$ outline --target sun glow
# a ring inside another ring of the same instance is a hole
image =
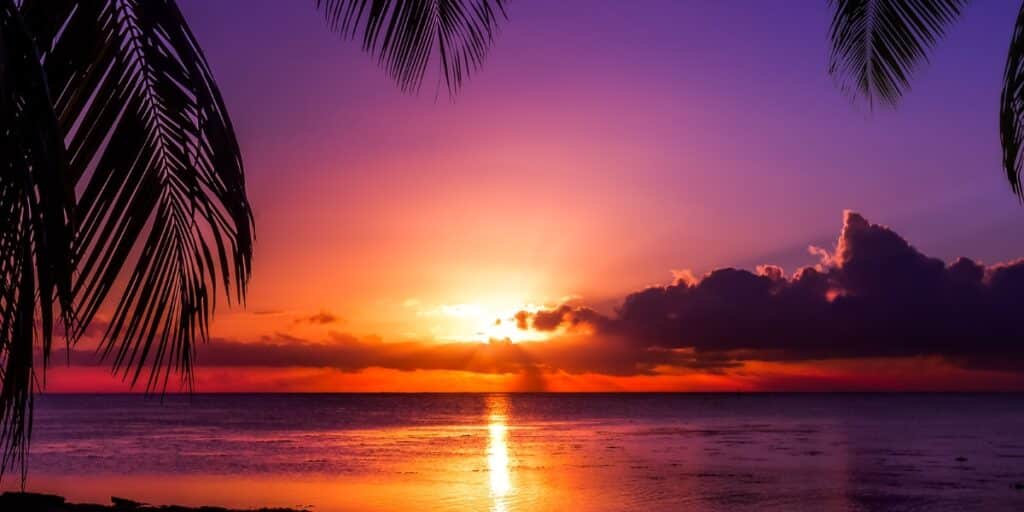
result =
[[[428,319],[431,332],[438,339],[448,341],[473,342],[488,342],[494,340],[507,340],[512,342],[539,341],[547,339],[547,334],[531,330],[521,329],[517,326],[515,315],[520,311],[536,312],[544,306],[516,301],[482,301],[469,303],[443,304],[435,307],[418,311],[417,316]]]

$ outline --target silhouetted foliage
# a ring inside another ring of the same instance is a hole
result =
[[[323,11],[329,27],[344,38],[360,38],[364,50],[376,56],[380,64],[405,92],[418,92],[431,59],[436,59],[450,95],[457,93],[464,80],[481,66],[498,28],[498,17],[507,17],[502,0],[316,0],[317,7]]]
[[[39,338],[43,354],[48,354],[52,345],[55,316],[61,311],[68,326],[71,308],[70,215],[73,198],[65,170],[62,137],[52,110],[38,54],[21,16],[12,0],[0,2],[0,443],[4,452],[0,463],[0,473],[18,462],[27,446],[32,418],[31,413],[32,387],[34,379],[34,341]]]
[[[894,106],[909,88],[911,75],[921,62],[927,60],[927,53],[945,33],[946,27],[961,15],[969,0],[830,0],[834,10],[830,31],[832,49],[829,61],[829,73],[838,80],[843,90],[863,96],[872,105],[876,100],[887,106]],[[1024,200],[1020,177],[1024,160],[1021,150],[1024,139],[1024,30],[1024,5],[1022,5],[1010,45],[1004,77],[999,123],[1003,155],[1003,168],[1013,193]]]
[[[228,114],[202,51],[173,0],[0,0],[0,275],[0,475],[20,463],[24,479],[26,453],[31,429],[33,392],[39,381],[33,362],[49,360],[57,315],[62,320],[68,344],[78,341],[104,305],[113,302],[113,312],[100,342],[101,355],[110,357],[115,372],[133,385],[144,377],[148,390],[165,390],[171,373],[178,372],[190,389],[195,345],[207,339],[219,283],[229,301],[243,301],[251,271],[254,223],[246,192],[241,154]],[[434,54],[452,95],[471,72],[479,68],[496,33],[498,15],[504,16],[502,0],[317,0],[332,29],[349,38],[362,32],[363,48],[376,57],[402,90],[416,91]]]
[[[1022,143],[1024,143],[1024,5],[1023,3],[1017,18],[1004,75],[1004,86],[1001,94],[1000,111],[1000,130],[1003,152],[1003,163],[1007,178],[1015,194],[1024,198],[1020,177],[1024,158],[1022,154]]]
[[[243,301],[251,271],[254,223],[246,195],[241,154],[227,112],[202,51],[173,0],[0,0],[0,276],[0,474],[20,463],[23,471],[32,418],[32,393],[38,382],[34,360],[49,361],[56,324],[63,323],[69,344],[79,339],[104,305],[113,302],[113,312],[101,341],[101,354],[110,357],[115,372],[133,384],[143,378],[149,390],[164,389],[175,370],[190,387],[195,346],[206,339],[220,284],[228,301]],[[404,92],[418,92],[434,60],[450,95],[455,95],[469,75],[480,68],[506,14],[504,0],[314,0],[331,30],[348,39],[357,39]],[[830,72],[845,90],[892,107],[909,88],[911,76],[965,6],[968,0],[832,0]],[[1014,193],[1024,198],[1020,179],[1024,156],[1024,6],[1017,19],[1006,65],[1000,115],[1004,170]]]
[[[115,370],[133,383],[148,372],[148,389],[166,386],[171,371],[178,370],[189,385],[195,344],[205,339],[219,281],[229,298],[243,299],[251,267],[253,221],[246,195],[241,156],[230,121],[202,53],[174,3],[162,0],[26,0],[19,5],[4,0],[2,11],[2,147],[0,265],[3,276],[0,353],[4,366],[0,394],[4,469],[23,461],[31,424],[31,396],[37,381],[33,366],[36,339],[40,340],[38,355],[45,364],[51,352],[54,310],[62,312],[68,342],[78,340],[112,292],[120,292],[101,344],[104,355],[111,354]],[[41,312],[37,334],[35,311]]]
[[[21,10],[43,53],[44,67],[53,95],[54,110],[66,135],[69,173],[82,193],[76,207],[77,228],[72,255],[78,274],[74,287],[74,310],[80,322],[72,339],[92,320],[124,270],[129,275],[103,339],[104,354],[113,354],[114,367],[134,382],[149,367],[149,388],[166,384],[167,370],[174,368],[189,378],[195,341],[205,338],[218,280],[241,301],[250,272],[252,249],[252,216],[245,192],[241,155],[226,111],[201,51],[175,4],[163,1],[124,1],[94,2],[27,0]]]
[[[843,89],[863,94],[871,103],[877,100],[893,106],[909,87],[909,78],[920,62],[927,59],[927,53],[944,33],[946,26],[959,16],[967,0],[834,0],[835,11],[830,30],[832,49],[829,60],[829,73],[841,80]]]

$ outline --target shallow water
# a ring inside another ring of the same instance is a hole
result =
[[[331,395],[207,395],[166,397],[163,402],[131,395],[50,395],[38,401],[27,490],[61,494],[77,501],[107,502],[112,494],[154,503],[209,504],[235,507],[312,506],[314,511],[463,510],[520,511],[680,510],[713,511],[754,510],[1024,510],[1024,491],[1012,487],[1024,479],[1024,395],[1014,394],[452,394],[335,394]]]

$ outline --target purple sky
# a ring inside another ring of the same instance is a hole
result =
[[[483,70],[471,78],[454,102],[430,79],[417,97],[402,94],[358,45],[331,34],[311,2],[181,0],[180,5],[205,51],[226,100],[242,146],[257,225],[256,259],[247,312],[220,310],[213,336],[248,342],[268,339],[329,340],[329,330],[393,340],[455,341],[516,334],[513,325],[492,326],[497,316],[574,300],[607,314],[624,297],[648,285],[670,283],[673,270],[691,269],[697,276],[724,266],[782,265],[787,273],[816,262],[807,245],[833,247],[847,208],[892,229],[924,253],[949,262],[962,254],[988,264],[1024,257],[1024,212],[1001,174],[997,114],[1003,64],[1017,9],[1016,1],[972,4],[916,76],[913,87],[897,110],[871,109],[840,92],[826,72],[829,14],[826,2],[515,1]],[[296,321],[323,312],[339,320],[319,325]]]

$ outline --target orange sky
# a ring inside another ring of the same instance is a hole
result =
[[[673,391],[706,392],[769,391],[1000,391],[1024,389],[1024,376],[1004,373],[964,371],[934,360],[920,359],[909,360],[879,359],[844,362],[791,365],[753,363],[740,370],[721,375],[700,373],[673,375],[621,377],[596,374],[573,375],[562,373],[545,376],[544,386],[540,389],[521,374],[494,374],[448,371],[403,371],[384,369],[370,369],[354,373],[322,368],[299,368],[271,369],[255,367],[228,368],[206,367],[198,371],[195,390],[202,392],[449,392],[457,391],[496,392],[545,390],[558,392]],[[51,392],[124,392],[133,390],[103,368],[58,367],[50,369],[45,389]]]

